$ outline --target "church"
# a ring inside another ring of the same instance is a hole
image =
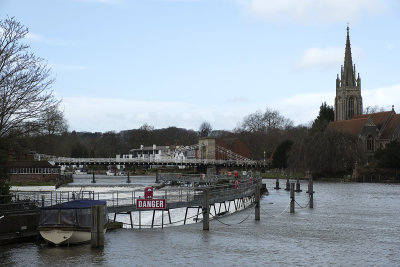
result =
[[[375,151],[379,148],[383,148],[387,143],[400,137],[400,114],[396,114],[392,105],[392,110],[388,111],[368,114],[363,114],[363,106],[361,92],[361,79],[359,73],[356,75],[355,63],[353,66],[349,32],[349,27],[347,27],[347,34],[345,52],[344,63],[341,67],[340,78],[338,73],[336,80],[336,95],[334,103],[334,122],[330,123],[329,127],[335,130],[348,133],[356,137],[360,140],[364,154],[368,158],[372,157]]]

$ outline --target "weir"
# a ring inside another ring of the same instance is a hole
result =
[[[214,216],[221,214],[221,207],[225,207],[224,213],[228,212],[232,202],[236,211],[241,204],[245,208],[245,199],[252,203],[256,202],[255,218],[259,221],[259,208],[260,204],[259,197],[262,180],[261,178],[237,177],[220,177],[212,176],[208,177],[202,176],[198,177],[190,176],[187,177],[176,174],[175,177],[169,175],[170,179],[160,174],[159,179],[166,183],[182,184],[185,186],[172,186],[168,188],[151,187],[151,198],[147,195],[146,190],[129,190],[109,192],[79,191],[15,192],[16,197],[22,199],[31,199],[39,206],[48,206],[76,199],[82,199],[105,200],[107,203],[107,213],[114,213],[114,222],[118,214],[128,214],[131,219],[131,226],[133,229],[132,216],[132,212],[138,212],[140,217],[140,212],[153,210],[152,228],[154,224],[154,218],[156,210],[168,212],[169,222],[171,224],[171,218],[170,211],[174,209],[186,208],[186,212],[184,220],[185,225],[187,218],[187,212],[189,208],[202,209],[203,216],[210,216],[210,208],[214,209]],[[216,204],[220,204],[218,214],[216,208]],[[203,229],[210,228],[204,225]],[[162,222],[162,228],[165,222]]]

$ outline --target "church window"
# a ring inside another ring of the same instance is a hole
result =
[[[354,115],[354,98],[350,97],[352,98],[349,98],[348,107],[348,115],[349,119],[353,117]]]
[[[375,144],[374,139],[370,134],[367,138],[367,151],[374,151]]]

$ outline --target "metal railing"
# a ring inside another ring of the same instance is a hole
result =
[[[18,191],[6,197],[11,198],[11,203],[7,204],[0,204],[0,211],[5,209],[6,205],[16,205],[13,207],[20,207],[23,202],[26,208],[29,202],[30,207],[40,207],[49,206],[77,199],[85,199],[106,200],[109,212],[123,209],[134,210],[136,207],[136,199],[144,199],[144,190],[127,190],[125,191],[95,192],[96,191],[42,191],[38,192],[26,191]],[[247,196],[254,194],[256,187],[261,184],[261,179],[254,179],[251,183],[246,179],[238,183],[237,188],[234,183],[229,183],[218,185],[190,187],[178,187],[165,189],[154,189],[153,196],[154,199],[165,199],[167,204],[174,208],[195,205],[201,205],[203,198],[203,194],[204,190],[209,190],[210,194],[210,204],[214,203],[227,201]]]

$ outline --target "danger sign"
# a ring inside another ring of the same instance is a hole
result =
[[[165,209],[166,207],[166,203],[165,199],[137,199],[136,205],[136,209]]]

